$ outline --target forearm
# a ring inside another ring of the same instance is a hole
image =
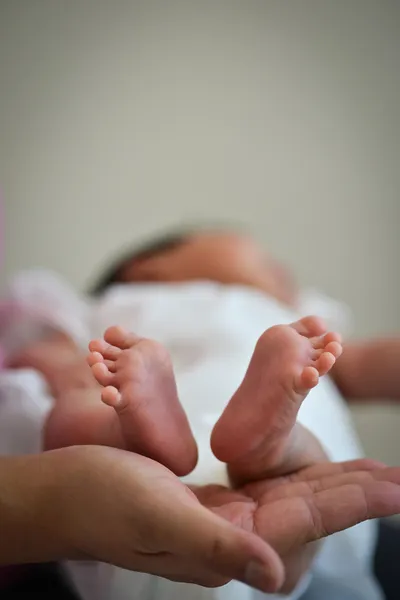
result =
[[[64,457],[63,453],[43,453],[45,454],[17,457],[0,457],[0,565],[51,561],[69,557],[73,554],[67,544],[66,539],[59,535],[57,529],[57,521],[63,520],[64,515],[60,514],[59,505],[60,494],[59,490],[61,473]]]
[[[332,377],[343,395],[350,401],[386,398],[388,400],[398,399],[400,395],[400,379],[399,375],[400,363],[400,338],[388,338],[373,340],[369,342],[351,343],[345,346],[342,357],[338,360],[332,372]]]
[[[48,417],[43,430],[43,447],[48,450],[61,448],[69,446],[90,445],[106,446],[124,449],[126,445],[122,433],[118,416],[114,409],[104,404],[100,399],[100,394],[97,388],[91,389],[80,389],[72,390],[60,397]]]

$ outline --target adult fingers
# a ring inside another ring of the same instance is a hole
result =
[[[306,482],[319,480],[326,477],[350,473],[357,471],[370,471],[387,468],[385,464],[371,459],[359,459],[338,463],[322,462],[292,474],[247,484],[243,489],[250,494],[254,499],[258,499],[273,490],[283,488],[289,489],[289,486]],[[284,492],[280,495],[284,496],[288,494]],[[281,494],[277,491],[277,495]]]
[[[385,468],[385,464],[379,461],[371,459],[357,459],[355,460],[346,461],[338,463],[329,463],[331,462],[320,463],[305,469],[291,476],[291,481],[303,481],[320,478],[320,477],[345,473],[362,470],[364,471]]]
[[[255,526],[258,534],[267,541],[282,555],[305,543],[316,540],[353,526],[365,520],[390,516],[400,512],[400,486],[389,481],[363,481],[356,483],[342,485],[310,495],[300,496],[277,500],[261,507],[257,513]]]
[[[400,467],[393,467],[391,468],[383,468],[372,471],[371,470],[357,471],[322,477],[320,479],[300,481],[281,485],[266,492],[262,497],[262,502],[270,502],[281,498],[299,496],[309,495],[343,485],[362,483],[370,481],[385,481],[400,485]]]

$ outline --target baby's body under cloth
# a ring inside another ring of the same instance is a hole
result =
[[[168,348],[172,357],[180,399],[187,414],[198,443],[200,456],[197,468],[186,480],[195,484],[227,483],[224,466],[212,455],[209,443],[212,427],[243,378],[258,338],[264,330],[279,323],[288,323],[305,314],[315,313],[325,318],[331,326],[342,328],[341,320],[348,315],[341,305],[315,293],[305,293],[297,315],[263,294],[243,287],[227,286],[206,282],[171,284],[114,286],[98,300],[88,299],[77,294],[61,279],[46,271],[23,272],[11,282],[8,299],[18,307],[15,319],[10,318],[1,340],[6,352],[13,352],[30,339],[39,336],[43,327],[54,326],[66,332],[84,349],[91,338],[100,337],[109,325],[118,324],[140,335],[158,340]],[[256,600],[275,597],[261,594],[240,583],[233,582],[221,588],[211,590],[188,584],[179,584],[145,574],[133,573],[101,563],[69,563],[65,565],[84,600]],[[42,378],[34,372],[4,372],[0,376],[0,453],[34,452],[40,449],[40,432],[51,402]],[[323,544],[313,568],[315,572],[339,578],[358,591],[365,600],[378,600],[383,597],[373,579],[371,564],[376,538],[376,525],[368,522],[329,537]],[[363,453],[352,425],[348,408],[330,379],[326,376],[309,395],[300,410],[299,421],[311,430],[322,443],[332,460],[341,461],[362,457]],[[291,596],[293,600],[302,595],[310,576],[305,577]],[[12,430],[23,430],[20,443]]]

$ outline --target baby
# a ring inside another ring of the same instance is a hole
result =
[[[329,373],[346,398],[377,397],[400,398],[400,382],[397,371],[400,343],[395,340],[348,345],[342,359],[339,335],[326,332],[322,321],[314,316],[295,321],[292,316],[297,304],[297,288],[287,271],[264,254],[251,239],[232,233],[192,233],[168,240],[125,260],[104,281],[113,288],[89,309],[60,287],[46,309],[49,337],[14,354],[13,366],[32,366],[44,374],[57,400],[45,426],[46,447],[93,443],[127,448],[159,460],[180,476],[191,472],[197,461],[197,441],[202,455],[207,454],[210,437],[214,455],[229,466],[231,478],[236,484],[262,479],[251,488],[252,501],[272,492],[272,482],[326,460],[326,453],[336,461],[361,456],[347,415],[336,392],[327,379],[318,386],[319,396],[312,396],[302,407],[303,420],[324,443],[324,450],[310,432],[296,422],[298,412],[307,393],[318,384],[319,377]],[[365,527],[357,544],[342,544],[342,565],[325,557],[339,577],[348,567],[356,580],[366,574],[353,566],[368,563],[371,530]],[[76,343],[102,331],[109,322],[120,322],[124,327],[108,328],[104,338],[91,342],[89,360],[94,376],[103,389],[100,396]],[[348,463],[340,483],[369,480],[367,472],[378,465]],[[66,311],[75,308],[74,324],[48,317],[54,309],[56,295]],[[207,484],[216,481],[210,460],[203,461]],[[143,338],[157,338],[169,349],[177,376],[180,404],[169,354],[160,344]],[[24,303],[39,306],[31,284],[30,299],[25,287]],[[323,485],[330,486],[330,477],[340,472],[334,464]],[[307,494],[311,486],[300,478],[299,487]],[[222,503],[221,510],[238,510],[236,505]],[[242,508],[237,518],[252,521]],[[22,298],[16,285],[13,296]],[[369,578],[367,586],[369,593],[374,586]],[[134,329],[141,337],[126,332]],[[267,484],[264,477],[275,477]],[[248,369],[242,380],[247,361]]]
[[[242,457],[261,435],[269,441],[264,453],[272,460],[272,434],[264,428],[277,429],[271,403],[279,407],[279,420],[283,432],[291,431],[302,401],[309,390],[317,385],[319,376],[329,373],[347,401],[372,398],[400,399],[400,380],[397,367],[400,356],[400,341],[396,339],[348,344],[344,356],[335,364],[341,353],[340,336],[333,333],[326,334],[322,321],[311,318],[300,323],[267,331],[259,340],[245,378],[214,431],[211,440],[214,453],[220,460],[231,464],[237,461],[235,453]],[[110,330],[106,335],[106,343],[97,340],[91,343],[89,361],[98,382],[106,388],[102,394],[103,401],[116,409],[125,441],[132,450],[142,443],[145,453],[163,462],[181,476],[193,470],[197,455],[184,412],[178,400],[171,365],[166,351],[153,341],[138,344],[139,338],[127,337],[133,346],[130,353],[120,353],[128,348],[126,338],[118,351],[114,346],[122,343],[122,331]],[[263,252],[252,239],[241,235],[217,232],[194,234],[170,239],[122,263],[108,284],[120,282],[141,284],[174,283],[194,281],[213,281],[232,286],[245,286],[262,292],[291,308],[296,309],[298,292],[295,282],[288,270]],[[151,396],[151,413],[140,386],[134,387],[132,382],[129,396],[117,394],[125,375],[130,380],[128,357],[142,365],[144,394]],[[291,412],[286,423],[282,423],[282,391],[289,392]],[[158,364],[166,365],[161,376],[153,384],[162,388],[164,392],[149,392],[149,378],[158,376]],[[258,473],[258,467],[251,456],[245,467],[247,477],[252,464]],[[117,373],[110,372],[109,367],[116,369],[115,358],[125,359]],[[142,349],[146,352],[147,362],[145,367],[141,361]],[[141,406],[140,421],[137,408],[136,403]],[[251,412],[246,410],[251,398]],[[291,396],[298,391],[295,403]],[[163,422],[162,431],[156,425]],[[137,440],[138,430],[143,439]],[[227,451],[234,439],[234,447]]]

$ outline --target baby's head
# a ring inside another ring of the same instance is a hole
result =
[[[246,285],[261,290],[282,302],[291,306],[295,304],[297,295],[297,288],[290,271],[264,252],[251,237],[238,233],[223,231],[206,231],[204,232],[189,232],[163,238],[154,242],[138,252],[134,252],[119,263],[95,288],[95,292],[101,292],[109,285],[114,283],[167,282],[177,282],[201,280],[215,281],[224,284]]]

